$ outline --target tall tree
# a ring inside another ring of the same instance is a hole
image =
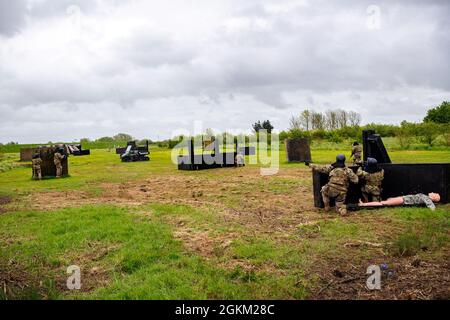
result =
[[[428,110],[427,115],[424,119],[424,122],[445,123],[450,123],[450,102],[446,101],[445,101],[439,106]]]
[[[252,125],[252,127],[255,132],[259,132],[262,128],[261,122],[260,121],[256,122],[256,123]]]
[[[337,124],[338,128],[343,128],[348,126],[348,114],[345,110],[339,109],[337,110],[336,111],[336,116]]]
[[[261,121],[256,122],[252,127],[255,132],[259,132],[262,129],[264,129],[270,134],[274,128],[270,122],[270,120],[266,120],[261,123]]]
[[[302,125],[300,119],[298,118],[300,117],[292,116],[290,120],[290,129],[293,130],[297,130],[301,129]]]
[[[313,111],[311,117],[311,128],[314,130],[321,130],[325,129],[326,122],[325,117],[322,113]]]
[[[132,141],[133,139],[134,138],[130,135],[125,133],[120,133],[118,134],[113,137],[115,139],[113,140],[120,141]]]
[[[338,128],[338,124],[337,115],[336,111],[332,110],[328,110],[325,114],[326,120],[326,125],[329,131],[330,130],[334,130]]]
[[[350,126],[359,126],[361,122],[361,115],[358,113],[354,111],[350,111],[348,114],[348,118]]]
[[[303,111],[302,112],[300,115],[300,119],[303,129],[306,129],[304,130],[309,131],[310,127],[311,119],[311,112],[307,109]]]
[[[272,124],[271,124],[269,120],[265,120],[262,124],[262,128],[264,129],[270,134],[274,128]]]

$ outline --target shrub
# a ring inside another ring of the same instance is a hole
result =
[[[326,131],[322,129],[316,129],[318,130],[313,130],[311,133],[311,135],[312,139],[316,139],[320,140],[325,139],[326,135]]]
[[[421,138],[421,141],[431,146],[433,145],[433,141],[437,138],[440,132],[440,130],[439,125],[432,123],[423,123],[418,126],[419,133]]]
[[[309,139],[311,138],[311,134],[307,131],[299,129],[290,129],[288,133],[288,138],[293,139]]]
[[[328,141],[335,143],[339,143],[343,142],[343,138],[335,131],[330,131],[332,132],[327,132],[325,136]]]

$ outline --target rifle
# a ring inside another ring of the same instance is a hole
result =
[[[375,210],[384,208],[386,207],[385,205],[367,206],[361,206],[357,204],[347,204],[347,209],[351,211],[371,210]]]

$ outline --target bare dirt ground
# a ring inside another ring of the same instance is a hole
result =
[[[262,177],[257,170],[246,170],[245,175],[231,175],[228,170],[225,175],[219,175],[214,179],[206,179],[201,176],[192,176],[180,175],[168,177],[160,176],[136,182],[126,182],[117,184],[109,183],[99,185],[103,192],[99,195],[92,195],[84,191],[74,191],[35,193],[29,196],[27,200],[34,209],[43,210],[51,210],[81,206],[89,204],[110,204],[132,206],[137,206],[149,203],[188,205],[196,208],[212,210],[223,219],[238,220],[240,224],[250,225],[255,232],[267,232],[271,234],[275,231],[287,230],[300,224],[324,218],[312,203],[312,186],[295,185],[288,193],[278,193],[270,190],[270,184],[278,179],[283,178],[304,180],[311,179],[310,173],[304,170],[284,170],[275,177]]]
[[[9,197],[5,196],[0,196],[0,214],[6,212],[7,210],[3,207],[11,203],[12,201],[13,200]]]
[[[311,175],[307,169],[281,169],[280,173],[274,177],[262,177],[257,169],[245,168],[232,170],[216,170],[213,178],[203,175],[180,174],[171,176],[156,176],[138,182],[110,183],[100,185],[102,192],[95,194],[82,191],[35,193],[28,197],[28,202],[33,208],[41,210],[52,210],[60,208],[82,206],[88,204],[111,204],[123,206],[136,206],[155,203],[164,204],[185,205],[214,213],[222,225],[240,224],[245,230],[247,235],[266,235],[277,243],[292,243],[292,234],[296,233],[299,226],[313,226],[324,221],[336,219],[336,216],[324,214],[313,206]],[[310,295],[311,299],[450,299],[450,276],[449,263],[444,261],[433,262],[421,261],[414,257],[404,258],[388,257],[381,247],[372,243],[351,243],[344,249],[345,255],[340,253],[317,261],[309,272],[317,281],[317,286]],[[179,218],[167,219],[175,228],[174,236],[182,241],[186,250],[197,253],[207,259],[228,248],[233,241],[241,235],[237,232],[221,233],[212,235],[206,226],[204,230],[193,229],[189,222]],[[368,265],[388,262],[388,269],[383,271],[384,290],[380,291],[368,291],[364,284],[367,278],[366,269]],[[227,268],[241,267],[245,270],[257,268],[244,260],[232,259],[221,266]],[[377,259],[368,260],[352,259],[352,254],[359,250],[371,251]],[[103,282],[103,270],[92,270],[91,277],[99,280],[92,281],[93,285]],[[390,221],[380,221],[373,225],[382,235]],[[361,218],[355,215],[346,219],[357,221]],[[316,237],[313,232],[308,237]]]
[[[334,267],[329,266],[317,271],[320,279],[318,291],[317,289],[310,298],[314,299],[374,299],[405,300],[446,300],[450,299],[450,265],[448,261],[442,261],[435,263],[427,262],[423,261],[416,257],[409,257],[407,258],[389,259],[390,263],[386,265],[384,270],[382,270],[382,290],[369,291],[365,286],[368,276],[365,268],[360,265],[354,265],[337,260]],[[384,265],[387,257],[378,257],[370,262],[375,265]]]

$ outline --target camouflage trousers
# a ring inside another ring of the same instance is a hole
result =
[[[55,163],[56,169],[56,177],[59,178],[62,176],[63,168],[61,163]]]
[[[362,157],[355,156],[353,160],[353,164],[356,165],[362,165],[364,163],[362,159],[360,158]]]
[[[381,200],[381,189],[375,186],[371,186],[365,185],[361,190],[362,192],[363,202],[371,202],[369,201],[380,202]]]
[[[347,213],[347,208],[345,204],[346,194],[346,192],[339,190],[328,185],[326,185],[322,188],[321,192],[323,201],[325,205],[325,210],[328,211],[330,210],[330,199],[334,199],[335,200],[336,208],[337,213],[341,215],[346,215]]]
[[[41,180],[42,178],[41,168],[39,167],[33,167],[33,179],[37,180]]]

